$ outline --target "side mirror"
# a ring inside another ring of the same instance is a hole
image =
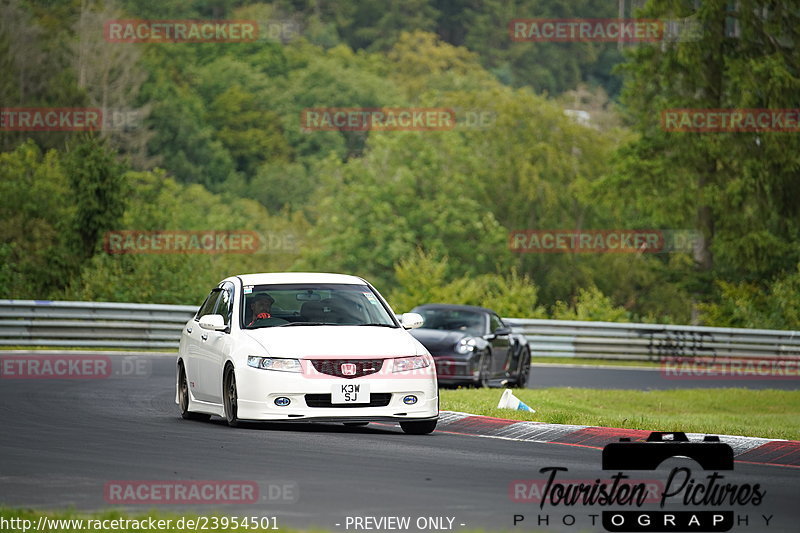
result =
[[[400,318],[401,325],[406,329],[412,329],[419,328],[423,323],[424,319],[420,314],[416,313],[404,313]]]
[[[512,332],[511,328],[507,327],[500,327],[493,332],[493,335],[498,336],[503,336],[511,334]]]
[[[199,321],[199,325],[201,328],[206,330],[221,331],[225,330],[227,327],[224,323],[224,319],[222,315],[216,314],[211,314],[202,316]]]

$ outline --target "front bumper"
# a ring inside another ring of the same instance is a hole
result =
[[[435,371],[432,366],[422,372],[418,371],[414,374],[398,373],[393,375],[377,374],[351,379],[342,378],[313,373],[307,374],[272,371],[248,367],[236,369],[238,400],[238,417],[243,420],[280,421],[304,421],[371,422],[377,421],[430,420],[438,418],[438,390]],[[330,396],[334,388],[343,384],[356,384],[367,385],[374,405],[362,404],[331,404]],[[417,396],[417,402],[412,405],[405,404],[402,399],[409,395]],[[275,404],[276,397],[290,399],[289,405],[279,406]]]
[[[479,374],[478,362],[470,354],[469,356],[447,355],[433,355],[436,365],[438,382],[447,384],[454,383],[474,382],[478,380]]]

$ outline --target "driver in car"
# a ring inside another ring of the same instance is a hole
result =
[[[280,318],[272,317],[271,312],[274,301],[273,297],[266,293],[261,293],[253,296],[250,305],[252,320],[246,325],[249,327],[256,325],[260,326],[269,324],[270,322],[285,323],[286,321]]]

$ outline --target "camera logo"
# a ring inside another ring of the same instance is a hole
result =
[[[724,443],[716,436],[705,436],[701,442],[690,442],[684,432],[652,432],[645,442],[633,442],[628,438],[621,438],[619,442],[606,444],[602,454],[602,466],[603,470],[630,471],[655,470],[664,461],[673,457],[694,459],[705,471],[714,471],[703,480],[694,480],[690,469],[684,467],[672,469],[662,493],[660,510],[611,510],[602,512],[602,523],[605,530],[613,532],[645,532],[664,531],[685,532],[689,531],[720,532],[728,531],[733,527],[735,518],[733,510],[663,510],[666,499],[681,497],[684,505],[701,505],[705,507],[738,503],[760,503],[763,494],[758,486],[722,484],[724,478],[718,471],[733,471],[733,451],[730,445]],[[720,493],[731,497],[719,497]]]
[[[706,470],[733,470],[733,452],[731,446],[721,442],[718,436],[705,436],[702,442],[690,442],[684,432],[652,432],[645,442],[631,442],[629,438],[621,438],[620,442],[607,444],[603,449],[602,460],[602,469],[607,470],[654,470],[665,460],[672,457],[687,457],[693,459]],[[664,438],[671,435],[670,439]]]

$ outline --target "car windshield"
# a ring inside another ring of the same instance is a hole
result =
[[[472,336],[480,336],[484,334],[485,326],[485,318],[482,313],[471,311],[447,309],[418,309],[416,310],[423,318],[423,323],[422,328],[465,332]]]
[[[342,284],[305,284],[278,284],[245,286],[241,312],[243,329],[252,329],[270,327],[336,325],[342,325],[399,327],[388,310],[376,294],[366,285]]]

